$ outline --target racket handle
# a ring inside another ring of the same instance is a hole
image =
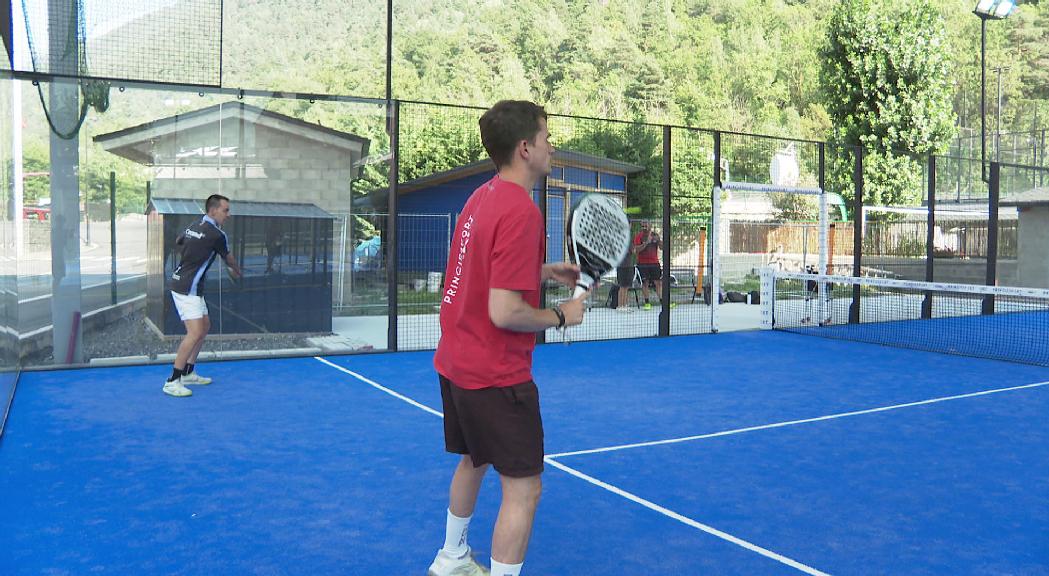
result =
[[[572,296],[574,298],[578,298],[590,290],[595,280],[589,275],[585,273],[581,273],[578,280]]]

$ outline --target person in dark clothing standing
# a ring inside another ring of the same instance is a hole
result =
[[[171,375],[163,384],[163,392],[177,398],[193,395],[186,385],[205,385],[211,383],[211,379],[197,374],[194,370],[196,360],[210,327],[207,306],[202,294],[204,279],[217,254],[221,256],[229,268],[230,274],[235,278],[241,277],[241,270],[230,250],[228,238],[221,228],[230,216],[229,198],[216,194],[208,197],[205,204],[206,215],[198,222],[185,229],[178,237],[177,244],[181,246],[180,260],[169,281],[169,288],[177,311],[186,328],[186,334],[179,346]]]

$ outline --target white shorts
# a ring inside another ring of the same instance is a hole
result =
[[[208,310],[204,298],[200,296],[185,295],[174,291],[171,291],[175,306],[182,321],[198,319],[208,315]]]

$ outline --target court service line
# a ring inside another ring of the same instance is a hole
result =
[[[367,378],[359,374],[320,357],[313,357],[318,361],[349,375],[385,393],[438,417],[444,418],[442,413],[412,399]]]
[[[1049,385],[1049,381],[1037,383],[988,390],[958,395],[948,396],[913,402],[856,411],[846,412],[816,417],[735,429],[706,434],[638,443],[626,444],[583,450],[558,453],[549,455],[552,458],[601,453],[623,450],[685,442],[790,426],[895,410],[905,408],[944,402],[1012,391],[1041,387]]]
[[[771,551],[692,519],[593,477],[554,460],[552,456],[546,456],[543,461],[573,476],[684,524],[794,568],[805,573],[815,576],[831,576],[828,574]],[[313,357],[318,361],[349,375],[381,391],[436,416],[443,418],[443,414],[408,397],[394,391],[362,375],[320,357]]]
[[[784,556],[692,519],[586,474],[557,461],[551,456],[546,456],[545,461],[551,465],[569,474],[658,513],[706,533],[729,542],[813,576],[829,576],[828,574]]]

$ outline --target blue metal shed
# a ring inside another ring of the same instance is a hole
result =
[[[616,195],[626,207],[626,195],[629,176],[644,170],[641,166],[578,152],[557,150],[553,156],[551,173],[546,182],[547,194],[547,261],[552,262],[565,260],[565,222],[574,196],[593,192]],[[495,168],[487,158],[454,169],[405,182],[399,185],[398,207],[401,215],[420,214],[448,216],[452,230],[458,215],[475,189],[495,175]],[[410,221],[401,218],[399,222],[399,262],[401,271],[440,271],[444,269],[450,232],[443,232],[412,226]],[[419,250],[420,245],[443,242],[443,250]],[[537,203],[541,202],[542,184],[533,191]]]

